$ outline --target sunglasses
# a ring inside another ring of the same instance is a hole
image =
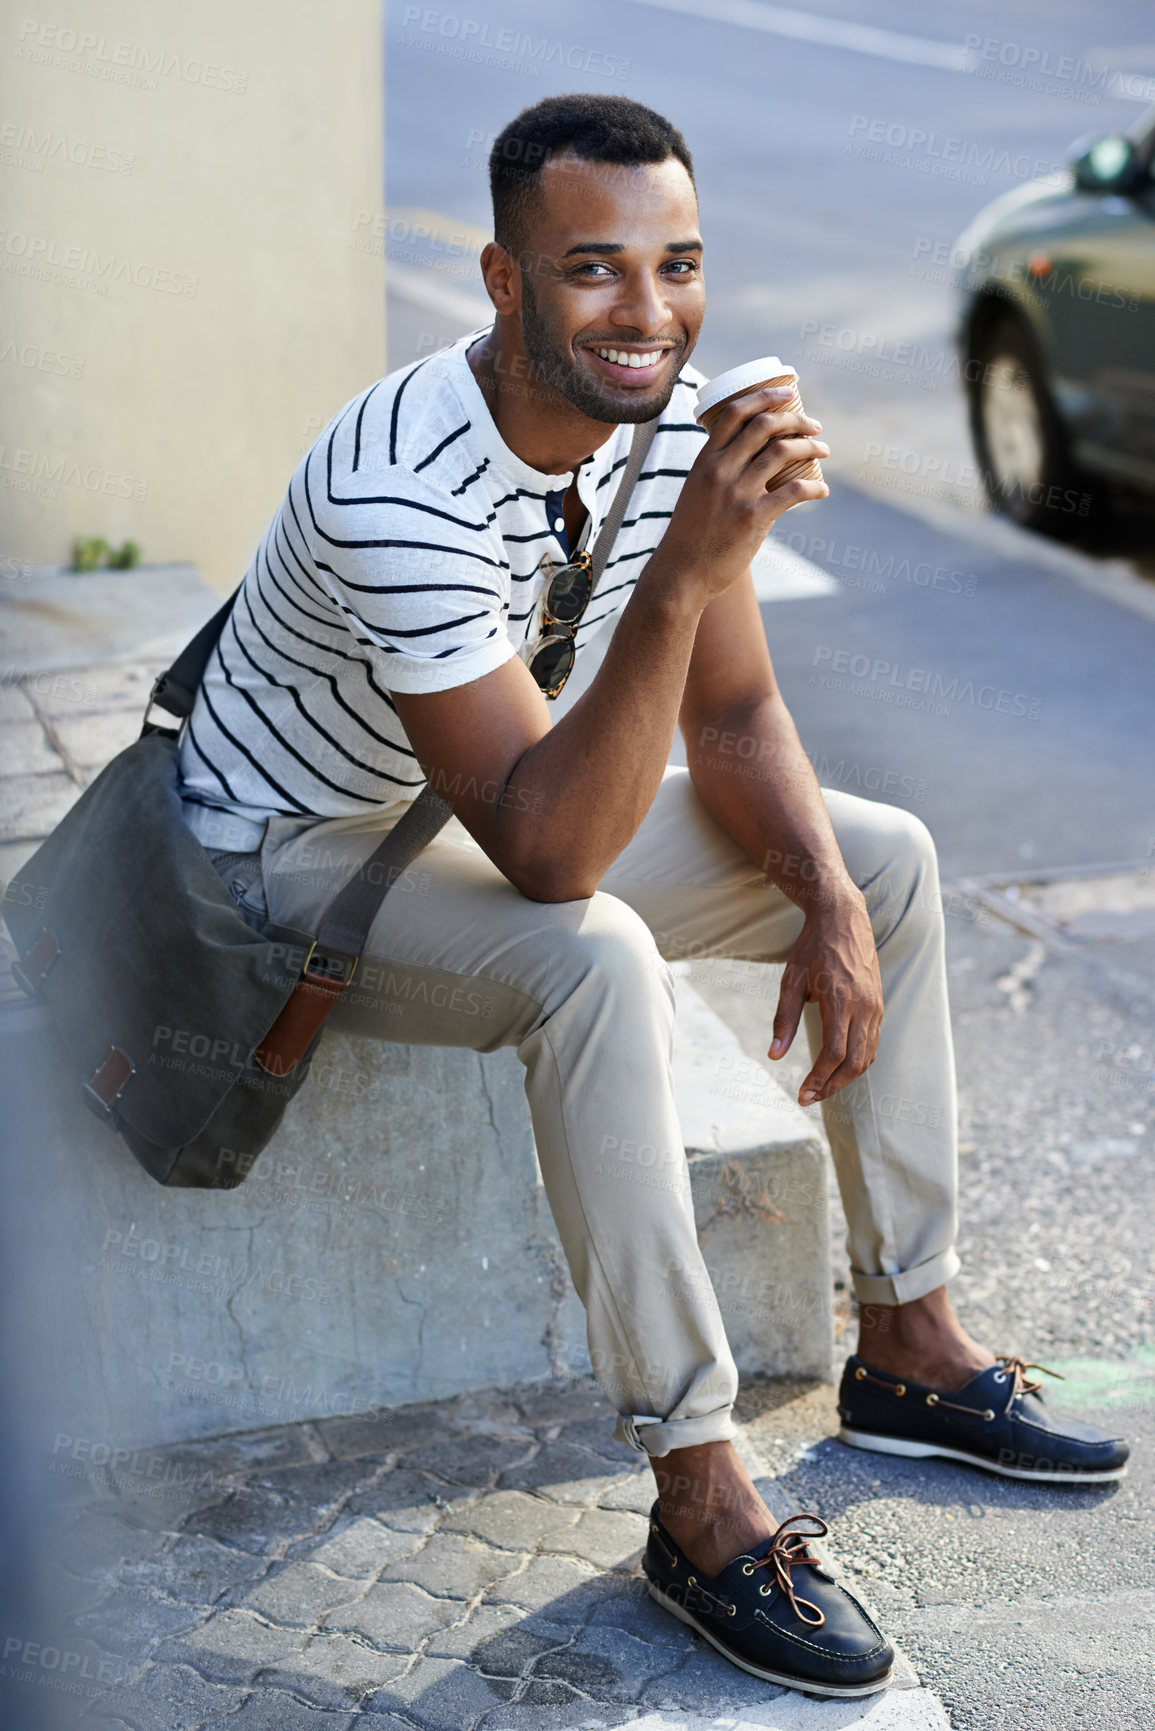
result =
[[[576,554],[573,560],[555,570],[545,590],[541,605],[545,633],[534,647],[527,664],[539,687],[547,698],[553,699],[559,695],[573,669],[576,657],[576,631],[593,592],[593,575],[590,555],[583,551]]]

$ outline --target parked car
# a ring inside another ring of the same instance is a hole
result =
[[[1121,487],[1155,494],[1155,109],[1130,133],[1079,141],[1072,149],[1069,171],[1016,189],[988,204],[959,238],[954,255],[962,298],[958,337],[976,458],[992,505],[1023,525],[1068,536]]]

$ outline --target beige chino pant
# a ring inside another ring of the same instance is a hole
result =
[[[588,900],[546,905],[526,899],[502,876],[455,818],[393,887],[378,914],[357,977],[332,1015],[333,1026],[384,1040],[491,1050],[513,1044],[523,1065],[543,1181],[577,1291],[586,1307],[591,1365],[619,1414],[618,1437],[649,1454],[731,1436],[737,1376],[714,1295],[699,1252],[671,1077],[674,993],[668,962],[691,955],[781,962],[801,929],[803,916],[704,811],[685,769],[670,769],[637,834]],[[848,872],[866,897],[879,957],[886,1012],[875,1064],[823,1107],[849,1228],[848,1244],[856,1294],[863,1302],[901,1303],[938,1288],[955,1273],[956,1095],[944,965],[943,921],[934,847],[926,826],[902,810],[834,791],[823,793]],[[398,804],[363,817],[333,820],[270,819],[259,859],[268,912],[278,922],[314,930],[320,910],[404,810]],[[633,1183],[612,1152],[630,1141],[662,1151],[663,1185]],[[812,1005],[806,1016],[812,1053],[818,1029]]]

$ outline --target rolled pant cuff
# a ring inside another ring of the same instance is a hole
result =
[[[725,1405],[708,1414],[685,1418],[664,1420],[648,1415],[620,1415],[614,1433],[616,1439],[625,1443],[636,1452],[654,1457],[661,1457],[673,1450],[710,1442],[731,1440],[737,1433],[730,1405]]]
[[[912,1268],[892,1275],[869,1275],[857,1270],[851,1270],[855,1296],[859,1302],[894,1306],[914,1301],[944,1285],[958,1273],[961,1263],[952,1247]]]

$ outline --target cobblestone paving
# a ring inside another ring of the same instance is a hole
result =
[[[135,1456],[114,1474],[64,1451],[52,1459],[52,1532],[35,1546],[44,1579],[18,1621],[24,1634],[0,1664],[0,1684],[16,1703],[11,1731],[99,1725],[109,1731],[191,1731],[224,1722],[243,1731],[345,1731],[346,1727],[481,1731],[614,1726],[795,1725],[799,1707],[815,1729],[853,1724],[867,1711],[877,1731],[932,1731],[946,1722],[904,1661],[889,1704],[819,1703],[746,1677],[649,1600],[638,1563],[654,1486],[647,1466],[612,1440],[610,1408],[589,1381],[255,1432]],[[126,657],[0,681],[0,877],[6,883],[113,754],[134,738],[157,665]],[[791,1461],[830,1428],[835,1412],[830,1388],[774,1383],[743,1392],[747,1464],[756,1472]],[[7,970],[12,944],[0,924],[0,1002],[19,996]],[[794,1510],[762,1486],[780,1519]]]
[[[706,1716],[761,1709],[785,1694],[733,1669],[648,1598],[638,1564],[654,1485],[647,1466],[613,1441],[608,1407],[591,1382],[291,1426],[149,1453],[147,1474],[76,1466],[80,1479],[62,1473],[48,1584],[60,1650],[85,1655],[82,1690],[75,1698],[79,1724],[144,1731],[190,1731],[225,1721],[237,1731],[343,1731],[351,1725],[445,1731],[617,1726],[661,1709]],[[746,1416],[778,1428],[772,1411],[807,1393],[796,1385],[763,1384]]]

